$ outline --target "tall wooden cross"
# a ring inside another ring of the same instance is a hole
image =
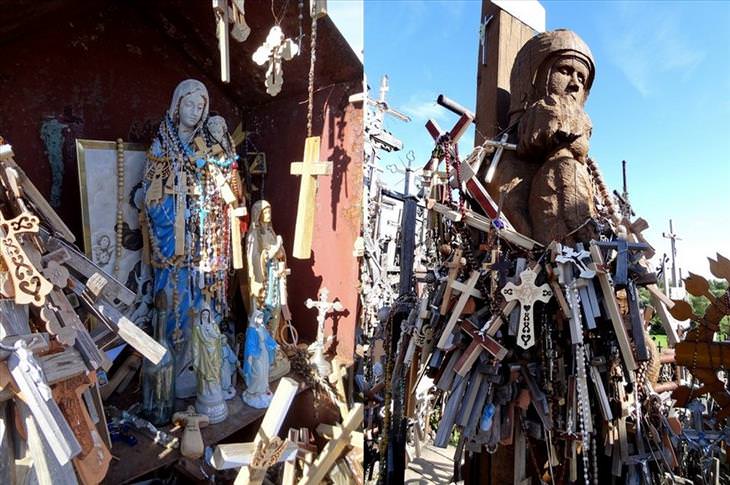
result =
[[[535,341],[533,315],[535,302],[540,301],[546,303],[551,299],[553,293],[548,284],[544,284],[538,287],[535,282],[538,273],[528,268],[520,274],[521,284],[518,286],[510,282],[502,289],[502,293],[507,301],[517,300],[520,304],[520,322],[517,341],[518,346],[527,349],[534,345]]]
[[[437,344],[438,349],[446,349],[451,339],[451,335],[461,314],[463,311],[470,297],[482,298],[482,294],[475,287],[480,276],[480,271],[472,271],[468,280],[464,283],[454,281],[451,285],[453,290],[461,292],[459,299],[453,308],[449,319]]]
[[[262,483],[265,475],[266,469],[277,462],[290,460],[295,458],[298,446],[288,440],[283,441],[277,436],[300,385],[291,378],[284,377],[280,381],[254,441],[250,443],[222,444],[216,446],[211,461],[212,466],[219,470],[242,467],[234,483],[236,485],[242,485],[246,484],[257,485]]]
[[[12,219],[6,220],[0,211],[0,254],[8,270],[13,285],[15,304],[31,304],[37,307],[42,307],[48,294],[53,288],[53,284],[40,274],[25,252],[18,236],[24,234],[38,233],[39,221],[37,217],[28,213],[23,213]]]
[[[316,206],[317,176],[322,175],[331,175],[333,168],[332,162],[326,161],[317,161],[320,151],[320,137],[308,137],[305,141],[304,157],[302,162],[295,162],[291,164],[291,174],[302,176],[298,202],[294,244],[292,250],[292,257],[299,259],[310,259],[314,224],[314,218]]]
[[[676,241],[681,240],[673,230],[673,223],[670,218],[669,225],[669,233],[663,232],[662,236],[670,240],[671,247],[672,265],[672,272],[671,287],[677,287],[676,257]]]

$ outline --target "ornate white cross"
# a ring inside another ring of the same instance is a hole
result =
[[[535,280],[537,276],[536,272],[530,269],[527,269],[520,274],[521,284],[518,286],[512,283],[507,283],[501,291],[507,301],[517,300],[520,305],[520,324],[518,333],[517,344],[526,350],[535,344],[533,313],[533,304],[537,301],[548,302],[552,296],[552,291],[546,283],[539,287],[535,285]]]
[[[317,320],[318,324],[317,340],[309,347],[313,354],[311,361],[317,368],[319,375],[324,378],[327,378],[331,372],[331,366],[324,357],[325,342],[324,335],[324,324],[327,314],[331,313],[335,311],[340,312],[345,309],[339,301],[329,302],[327,300],[329,293],[328,289],[324,287],[319,290],[317,302],[310,298],[306,300],[305,304],[309,309],[316,308],[318,312]]]
[[[279,26],[274,26],[271,29],[264,43],[255,52],[252,57],[253,61],[259,65],[263,65],[267,62],[266,82],[265,80],[266,92],[272,96],[276,96],[281,91],[281,87],[283,83],[283,77],[282,60],[291,60],[298,52],[298,47],[296,43],[290,39],[285,39],[283,32]]]

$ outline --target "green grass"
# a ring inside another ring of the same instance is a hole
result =
[[[650,335],[650,336],[655,342],[660,349],[664,349],[668,347],[667,336],[665,335],[658,334],[656,335]]]

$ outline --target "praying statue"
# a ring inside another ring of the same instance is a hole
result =
[[[593,123],[583,109],[594,79],[595,67],[590,48],[574,33],[567,30],[556,30],[539,34],[526,42],[517,55],[512,69],[510,83],[511,97],[509,126],[517,127],[510,135],[509,141],[517,145],[517,152],[505,152],[498,170],[488,188],[495,200],[499,200],[502,191],[502,209],[517,231],[546,245],[553,240],[571,245],[579,241],[587,241],[597,236],[593,181],[589,168],[588,149]]]
[[[253,204],[251,212],[251,225],[246,235],[246,246],[249,286],[251,298],[250,308],[262,310],[266,307],[271,316],[268,327],[272,335],[276,336],[278,331],[283,309],[286,305],[286,257],[281,236],[277,235],[273,230],[270,204],[264,200],[259,200]]]
[[[229,205],[222,201],[220,188],[227,184],[235,167],[235,155],[232,150],[220,149],[219,139],[212,136],[210,128],[222,139],[229,140],[227,133],[220,134],[220,119],[209,126],[210,101],[207,89],[199,80],[187,79],[175,88],[170,106],[148,151],[143,182],[145,209],[142,216],[148,243],[154,283],[152,294],[164,293],[166,299],[167,315],[167,334],[175,354],[176,398],[188,398],[196,395],[197,383],[192,370],[191,340],[193,325],[204,310],[209,310],[212,321],[216,324],[228,315],[227,293],[230,264],[230,243],[224,236],[230,233]]]
[[[201,322],[194,324],[192,332],[192,352],[193,360],[192,364],[197,378],[197,393],[195,408],[198,413],[207,415],[211,424],[219,423],[227,417],[228,412],[224,397],[222,386],[222,374],[223,352],[221,334],[217,323],[211,321],[210,311],[206,309],[201,314]]]
[[[271,404],[272,393],[269,387],[269,370],[275,356],[277,344],[266,329],[264,311],[254,310],[249,319],[249,324],[246,332],[243,367],[243,374],[246,388],[242,394],[242,400],[251,407],[259,409],[267,408]]]

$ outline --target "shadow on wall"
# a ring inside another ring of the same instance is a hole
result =
[[[345,129],[347,125],[345,113],[349,102],[346,90],[338,102],[338,105],[335,110],[330,110],[329,99],[329,94],[325,103],[327,112],[330,147],[332,150],[331,160],[333,165],[333,172],[330,183],[330,189],[332,194],[331,203],[332,229],[337,231],[337,207],[340,201],[343,188],[345,192],[345,199],[348,195],[347,178],[347,170],[352,158],[347,153],[345,146]],[[332,112],[341,114],[335,117]]]

